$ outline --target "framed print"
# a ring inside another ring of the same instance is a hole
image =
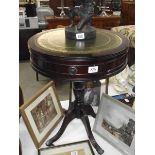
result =
[[[127,93],[123,93],[125,94],[121,94],[112,96],[113,98],[131,107],[132,107],[135,99],[135,97],[132,93],[131,95]]]
[[[39,91],[27,102],[20,107],[20,111],[24,121],[35,145],[37,149],[38,148],[39,148],[49,135],[61,119],[62,119],[63,115],[63,111],[55,89],[54,82],[52,81],[46,85]]]
[[[105,94],[103,94],[101,98],[101,102],[100,103],[95,121],[94,128],[93,126],[93,131],[108,142],[119,150],[125,155],[132,155],[134,154],[135,142],[135,117],[134,110],[130,107],[119,101]]]
[[[68,144],[56,146],[54,147],[42,148],[38,150],[39,153],[37,154],[42,155],[95,155],[93,151],[89,141],[87,140],[83,141],[82,141]]]
[[[98,106],[100,102],[100,93],[101,85],[100,81],[90,80],[88,81],[86,81],[84,85],[84,102],[85,106],[87,104],[94,106]],[[72,89],[71,101],[74,101],[75,97],[74,98],[73,88]],[[73,87],[75,86],[71,86]]]

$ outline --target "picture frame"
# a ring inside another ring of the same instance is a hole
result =
[[[113,98],[131,107],[133,107],[133,105],[135,100],[135,96],[132,94],[125,93],[121,94],[112,96]]]
[[[39,148],[47,138],[51,132],[55,129],[56,126],[60,121],[63,117],[63,111],[60,102],[56,93],[56,91],[55,86],[53,81],[51,81],[47,84],[41,89],[25,103],[20,107],[20,112],[27,128],[32,139],[37,149],[38,148]]]
[[[134,110],[130,107],[119,101],[103,93],[102,95],[100,104],[98,109],[97,114],[93,128],[93,131],[97,134],[102,138],[112,145],[121,152],[125,155],[134,155],[135,151],[135,115]]]
[[[82,141],[66,144],[52,147],[42,148],[38,150],[38,155],[95,155],[92,148],[90,143],[89,140],[85,140],[83,141]]]
[[[84,103],[85,105],[88,104],[92,106],[99,106],[100,100],[100,98],[101,84],[99,80],[98,81],[96,80],[89,80],[85,82],[84,87]],[[72,87],[71,97],[71,101],[73,102],[75,98],[74,95],[73,89]],[[72,86],[73,88],[73,83]]]

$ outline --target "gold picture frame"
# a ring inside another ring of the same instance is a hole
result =
[[[56,93],[55,86],[53,81],[52,81],[47,84],[40,90],[29,100],[20,107],[20,112],[27,128],[32,139],[36,147],[36,148],[40,148],[40,147],[47,138],[51,132],[55,129],[56,126],[60,121],[63,117],[63,111],[60,102]]]
[[[42,148],[38,150],[38,155],[95,155],[92,148],[90,143],[89,140],[85,140],[83,141],[82,141],[66,144],[52,147]]]

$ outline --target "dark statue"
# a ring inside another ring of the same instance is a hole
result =
[[[71,7],[67,13],[66,13],[69,18],[70,18],[71,22],[71,23],[68,27],[67,26],[65,31],[66,33],[66,37],[70,39],[80,40],[84,40],[91,39],[96,37],[96,30],[91,25],[91,21],[92,17],[94,14],[94,4],[93,0],[79,0],[79,1],[81,5],[78,7]],[[78,24],[76,25],[74,20],[76,16],[80,17],[80,20]],[[79,38],[77,38],[77,34],[79,34]],[[80,35],[81,34],[83,35]]]
[[[79,7],[74,7],[70,8],[68,15],[71,20],[71,24],[70,27],[75,26],[74,20],[75,16],[79,16],[80,17],[80,21],[77,26],[77,29],[80,30],[86,25],[88,24],[89,26],[91,23],[91,19],[94,13],[94,5],[92,0],[79,0],[81,4]]]

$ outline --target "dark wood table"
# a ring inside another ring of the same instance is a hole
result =
[[[120,25],[121,17],[119,16],[114,15],[110,15],[108,16],[93,16],[92,21],[92,25],[97,28],[108,29],[112,29],[110,28],[118,26]],[[62,17],[64,18],[60,17],[53,16],[50,16],[46,17],[46,19],[48,23],[48,29],[51,29],[56,28],[62,26],[68,26],[70,23],[70,19],[67,17]],[[75,19],[75,23],[78,23],[80,19],[81,18],[77,17]]]
[[[86,81],[91,80],[97,80],[109,77],[119,73],[126,67],[127,63],[128,41],[125,37],[121,35],[108,30],[96,29],[96,38],[94,39],[83,41],[69,40],[65,38],[65,32],[63,28],[59,29],[55,29],[42,32],[35,35],[29,39],[28,43],[30,54],[30,61],[33,69],[38,72],[53,79],[68,80],[73,82],[73,87],[75,98],[73,102],[70,101],[68,110],[65,112],[65,116],[61,127],[57,134],[46,142],[46,145],[50,146],[57,140],[58,140],[65,130],[68,124],[75,118],[81,119],[84,125],[88,135],[90,141],[96,150],[99,154],[103,154],[104,151],[102,149],[97,143],[92,133],[88,117],[89,115],[95,118],[97,116],[90,105],[84,105],[84,85]]]

